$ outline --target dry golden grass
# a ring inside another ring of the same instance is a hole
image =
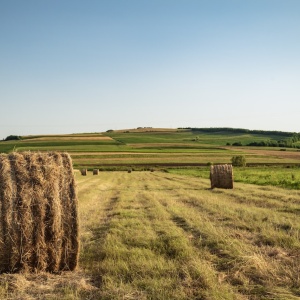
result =
[[[0,272],[26,272],[45,271],[58,272],[64,270],[73,270],[77,267],[79,245],[77,199],[71,157],[66,153],[51,152],[47,153],[24,152],[20,153],[15,152],[8,155],[0,154],[0,254]]]
[[[284,300],[300,299],[300,223],[299,219],[300,203],[300,192],[296,191],[236,183],[233,190],[211,189],[209,180],[158,172],[100,172],[99,176],[82,176],[76,172],[78,187],[81,245],[80,268],[76,273],[64,273],[60,275],[39,274],[28,276],[20,274],[0,276],[0,299],[162,299],[193,299],[216,300],[226,299],[237,300],[279,299]]]

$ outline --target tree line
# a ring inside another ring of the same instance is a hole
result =
[[[211,133],[216,133],[220,132],[225,133],[250,134],[269,135],[281,137],[283,138],[279,140],[270,139],[255,141],[249,143],[244,145],[245,146],[268,147],[274,147],[295,148],[300,149],[300,145],[296,143],[300,141],[300,133],[293,132],[273,131],[257,130],[253,130],[238,128],[226,128],[228,127],[222,128],[218,127],[208,128],[195,128],[190,127],[186,128],[178,128],[181,129],[188,129],[192,131]],[[228,143],[225,145],[239,146],[243,146],[242,142],[236,142],[232,144]]]
[[[180,129],[188,129],[192,131],[198,131],[210,133],[224,132],[233,133],[240,133],[253,134],[270,135],[274,135],[286,137],[291,137],[295,135],[300,135],[300,133],[293,132],[275,131],[257,130],[253,130],[238,128],[220,127],[200,128],[186,127],[184,128],[177,128]]]

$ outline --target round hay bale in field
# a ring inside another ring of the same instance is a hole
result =
[[[93,175],[98,175],[99,173],[99,169],[93,169]]]
[[[88,175],[87,174],[87,169],[81,169],[80,172],[81,170],[81,175],[84,176]]]
[[[210,171],[211,189],[216,188],[233,189],[233,170],[232,165],[228,165],[227,164],[223,165],[213,165],[210,167]]]
[[[75,269],[77,265],[79,252],[78,217],[78,207],[72,163],[69,154],[52,152],[47,153],[23,152],[22,153],[0,154],[0,273],[7,272],[34,272],[39,271],[56,272]]]

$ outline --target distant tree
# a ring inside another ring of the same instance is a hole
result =
[[[246,166],[246,160],[245,156],[233,156],[231,160],[232,161],[232,165],[235,166],[242,167]]]
[[[14,140],[21,140],[21,137],[16,135],[9,135],[11,136],[7,136],[5,139],[5,141]]]
[[[240,142],[236,142],[231,145],[233,146],[242,146],[242,143]]]

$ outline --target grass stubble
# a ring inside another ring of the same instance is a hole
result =
[[[59,275],[47,274],[4,274],[0,276],[0,299],[7,299],[213,299],[300,299],[300,248],[299,233],[300,191],[271,187],[236,183],[234,190],[209,189],[209,180],[159,172],[100,172],[98,176],[81,176],[77,171],[76,178],[78,191],[81,244],[79,271],[72,273],[64,272]]]

